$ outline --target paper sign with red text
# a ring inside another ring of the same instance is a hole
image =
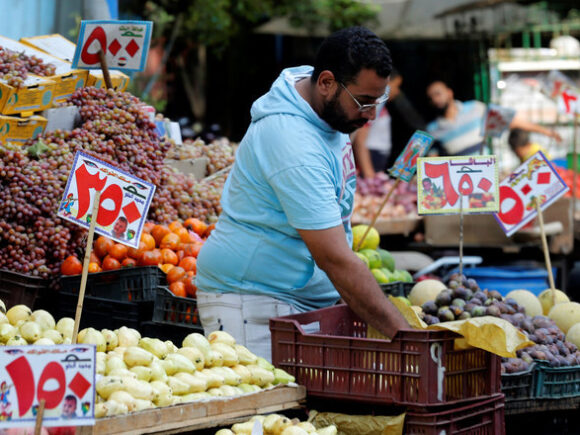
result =
[[[433,141],[433,137],[427,133],[419,130],[417,130],[412,136],[404,149],[398,157],[393,166],[389,171],[390,175],[395,178],[399,178],[404,181],[408,182],[412,179],[416,172],[417,159],[424,156],[427,152]]]
[[[546,77],[542,83],[542,87],[545,94],[556,101],[557,107],[560,113],[571,115],[575,113],[580,114],[580,91],[572,79],[559,71],[553,70]]]
[[[484,129],[483,136],[500,137],[504,131],[508,129],[516,113],[514,109],[503,107],[493,104],[489,104],[487,108],[483,129]]]
[[[536,197],[540,202],[540,207],[543,211],[570,189],[541,151],[533,155],[521,165],[509,176],[500,183],[500,209],[494,216],[508,237],[510,236],[537,216],[537,211],[535,203]]]
[[[73,165],[58,212],[59,216],[88,229],[90,225],[94,194],[98,189],[101,193],[99,210],[95,230],[99,234],[104,235],[128,246],[138,248],[142,230],[155,189],[155,186],[107,163],[79,151],[76,153]]]
[[[144,71],[152,33],[152,21],[128,21],[84,20],[81,24],[79,35],[72,64],[73,68],[94,69],[101,68],[99,53],[101,49],[105,55],[108,68],[129,71]]]
[[[29,346],[2,346],[0,350],[0,428],[19,427],[34,427],[40,401],[44,399],[45,403],[42,425],[47,427],[62,426],[75,426],[94,425],[95,380],[96,350],[94,345],[77,344],[73,345]]]
[[[491,213],[497,211],[499,206],[498,173],[495,155],[479,156],[435,157],[418,159],[417,170],[418,214],[457,214],[462,212],[466,214],[479,213]]]

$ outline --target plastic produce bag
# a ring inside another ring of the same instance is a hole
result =
[[[337,435],[403,435],[405,413],[395,416],[350,415],[337,413],[325,412],[318,413],[317,411],[312,410],[308,419],[317,429],[331,425],[335,425],[338,430]]]

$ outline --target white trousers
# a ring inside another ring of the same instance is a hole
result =
[[[271,336],[269,326],[269,319],[294,314],[301,312],[292,305],[271,297],[254,295],[244,295],[229,293],[221,294],[198,291],[196,296],[200,320],[206,335],[214,331],[221,330],[229,333],[235,338],[236,342],[245,346],[255,354],[271,361]]]

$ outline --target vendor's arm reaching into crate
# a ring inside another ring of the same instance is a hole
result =
[[[408,329],[409,325],[394,305],[391,304],[385,296],[367,267],[353,252],[347,243],[344,229],[341,225],[332,228],[321,230],[298,230],[318,266],[326,273],[344,300],[358,316],[383,334],[392,338],[399,329]]]

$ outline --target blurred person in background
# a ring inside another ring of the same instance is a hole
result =
[[[484,138],[482,128],[487,108],[486,104],[474,100],[462,102],[455,99],[453,90],[444,82],[440,80],[435,80],[427,88],[427,95],[435,109],[439,112],[439,116],[433,121],[427,125],[427,131],[434,137],[436,144],[431,150],[430,155],[436,154],[453,156],[478,154]],[[528,121],[516,114],[511,123],[509,128],[518,128],[526,131],[539,133],[555,139],[561,142],[561,137],[554,131]]]
[[[540,150],[544,154],[547,159],[551,159],[549,153],[539,144],[530,141],[530,135],[527,131],[517,128],[515,128],[510,130],[508,141],[510,148],[519,159],[522,164],[525,161]]]

